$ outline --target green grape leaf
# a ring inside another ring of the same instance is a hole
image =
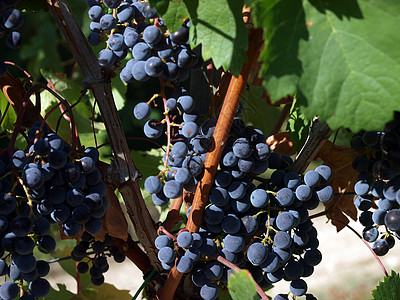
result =
[[[288,0],[258,0],[253,5],[256,25],[263,27],[265,31],[266,46],[260,58],[265,66],[262,70],[264,85],[274,102],[289,94],[296,94],[307,118],[317,115],[333,129],[344,127],[356,132],[362,129],[369,130],[381,130],[385,123],[393,119],[393,111],[398,109],[398,96],[400,92],[400,52],[396,50],[400,42],[400,37],[397,33],[396,29],[400,12],[400,2],[394,0],[386,1],[381,0],[373,1],[339,0],[335,1],[321,0],[302,1]]]
[[[3,119],[1,124],[0,125],[2,129],[9,131],[13,131],[15,127],[14,124],[15,123],[17,119],[17,115],[12,106],[10,105],[8,106],[8,104],[9,103],[3,92],[0,92],[0,119]],[[7,110],[7,105],[8,107],[9,108]],[[6,113],[5,114],[5,115],[2,114]]]
[[[398,96],[400,92],[400,52],[396,50],[400,42],[400,37],[396,29],[400,12],[400,2],[394,0],[386,1],[359,1],[339,0],[331,2],[326,1],[304,1],[304,9],[310,38],[306,41],[300,41],[299,48],[299,57],[302,62],[303,74],[299,84],[299,99],[305,108],[304,113],[310,118],[317,114],[333,129],[345,127],[357,132],[362,129],[369,130],[379,130],[383,128],[385,123],[393,119],[393,111],[399,108]]]
[[[311,121],[305,117],[305,115],[301,113],[301,108],[297,105],[297,101],[295,100],[292,105],[287,124],[287,128],[289,131],[289,140],[292,141],[297,152],[299,151],[304,144],[310,131]]]
[[[70,299],[74,299],[72,298],[76,295],[67,289],[66,285],[64,284],[57,283],[58,291],[54,289],[51,287],[48,295],[46,295],[46,299],[49,300]]]
[[[384,276],[384,281],[379,282],[379,284],[376,288],[376,289],[372,291],[373,300],[399,300],[400,298],[400,279],[399,274],[392,270],[390,276],[388,277]]]
[[[241,271],[234,271],[234,273],[229,276],[228,287],[229,292],[233,300],[254,299],[252,300],[261,299],[257,292],[255,284],[252,278],[248,277],[248,270],[243,270]]]
[[[263,86],[267,91],[273,103],[288,95],[294,95],[297,89],[298,82],[302,73],[302,67],[301,62],[298,57],[299,40],[308,40],[308,35],[305,24],[305,17],[301,1],[293,0],[257,0],[252,5],[252,12],[256,26],[264,28],[265,46],[260,55],[260,59],[262,62],[261,74],[264,79]]]
[[[231,0],[221,0],[217,3],[212,0],[206,0],[202,1],[194,0],[184,0],[190,15],[191,22],[190,33],[190,43],[192,48],[202,44],[202,55],[205,60],[212,59],[214,64],[217,69],[221,67],[225,70],[229,70],[234,76],[239,76],[242,66],[246,59],[246,51],[248,46],[246,26],[243,21],[242,14],[243,1]]]
[[[119,73],[117,77],[112,83],[112,92],[117,110],[119,111],[124,107],[126,99],[127,85],[126,83],[119,79]]]
[[[151,7],[155,8],[158,14],[162,16],[165,14],[168,9],[170,2],[169,0],[149,0],[149,3]]]
[[[241,115],[242,120],[244,121],[247,126],[253,126],[263,131],[267,135],[272,129],[279,115],[280,109],[269,105],[266,102],[262,97],[263,95],[263,88],[255,86],[251,86],[243,92],[242,100],[243,108]]]
[[[113,284],[105,283],[101,284],[103,285],[97,287],[90,284],[90,285],[85,286],[82,290],[83,297],[84,296],[86,296],[86,299],[95,300],[107,300],[112,299],[127,300],[131,300],[132,296],[129,294],[129,290],[120,290],[116,288]]]
[[[179,29],[183,22],[186,18],[189,18],[189,14],[185,4],[181,1],[171,1],[169,4],[168,9],[165,14],[162,15],[164,19],[164,22],[167,27],[171,33]]]

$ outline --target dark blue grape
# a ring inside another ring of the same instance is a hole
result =
[[[207,284],[209,280],[206,277],[204,271],[205,270],[201,268],[199,269],[198,269],[193,272],[192,273],[191,277],[192,281],[197,287],[201,287],[206,284]]]
[[[93,21],[98,22],[103,15],[103,8],[102,10],[101,6],[95,5],[91,7],[90,8],[88,12],[89,18]]]
[[[155,240],[155,244],[156,248],[160,250],[160,249],[164,247],[168,247],[171,246],[172,242],[172,239],[166,235],[159,235]]]
[[[310,186],[306,185],[302,184],[304,185],[300,185],[297,187],[295,192],[297,199],[303,202],[308,200],[311,198],[312,194],[312,188],[311,190]]]
[[[91,234],[95,234],[99,232],[103,227],[103,223],[101,219],[96,218],[92,217],[85,225],[85,228],[87,232]]]
[[[306,283],[304,280],[300,279],[296,280],[293,280],[290,284],[290,290],[292,294],[296,296],[300,296],[304,295],[307,291],[308,288]]]
[[[118,33],[114,33],[113,35],[109,37],[108,41],[108,45],[111,50],[116,51],[120,51],[124,49],[125,49],[124,38],[122,34]]]
[[[252,205],[257,208],[262,208],[266,207],[269,201],[269,197],[267,192],[265,190],[261,189],[256,189],[251,193],[250,198],[250,200]]]
[[[295,200],[295,195],[293,191],[289,188],[285,187],[287,188],[283,188],[278,191],[275,197],[281,206],[286,207],[292,205]]]
[[[141,103],[136,104],[134,108],[133,113],[136,119],[140,120],[144,120],[149,118],[151,113],[151,109],[149,105],[148,104],[144,102],[139,102]]]
[[[15,240],[14,244],[14,248],[17,253],[21,255],[26,255],[31,254],[35,246],[35,244],[32,239],[32,238],[26,236],[24,237],[17,237]]]
[[[289,212],[284,211],[277,216],[276,221],[277,228],[283,231],[287,231],[295,227],[295,219],[293,215]]]
[[[183,256],[179,258],[176,265],[177,270],[181,273],[188,273],[192,270],[193,266],[193,260],[187,256]]]
[[[321,180],[321,176],[320,175],[317,171],[313,170],[307,171],[304,177],[305,184],[313,188],[320,184]]]
[[[234,143],[232,148],[235,155],[239,158],[246,158],[250,156],[251,154],[251,148],[249,142],[244,138],[238,138]]]
[[[329,186],[324,186],[317,190],[316,194],[320,202],[324,203],[328,203],[329,202],[333,199],[334,193],[333,189],[332,187],[328,185]]]
[[[247,257],[251,264],[255,266],[259,266],[264,262],[266,258],[268,253],[268,249],[261,243],[259,242],[255,242],[250,245],[247,251]]]
[[[166,64],[165,62],[164,69],[162,75],[164,79],[171,81],[174,81],[178,79],[180,75],[180,68],[173,62],[167,62]]]
[[[233,153],[235,152],[231,151],[227,153],[226,153],[223,158],[223,165],[227,167],[232,167],[236,165],[237,165],[238,159],[238,157]]]
[[[28,168],[24,170],[23,177],[24,182],[26,185],[27,186],[32,189],[36,189],[40,188],[43,184],[44,183],[44,179],[40,170],[41,169],[35,168]]]
[[[56,242],[53,237],[52,237],[48,235],[43,235],[45,236],[40,237],[37,243],[40,247],[42,247],[46,254],[47,253],[54,251],[56,246]],[[40,251],[40,248],[39,249]]]
[[[292,239],[289,233],[285,231],[280,231],[276,233],[274,237],[274,242],[275,246],[281,249],[285,249],[289,248],[292,243]]]
[[[140,42],[135,44],[132,50],[132,54],[135,59],[139,61],[143,61],[150,57],[151,51],[151,50],[147,44],[143,42]]]
[[[228,234],[223,240],[224,246],[227,250],[233,253],[237,253],[241,251],[244,248],[245,242],[243,237],[239,235],[234,235]]]
[[[184,184],[188,183],[191,178],[190,171],[188,169],[184,168],[179,168],[176,173],[174,178],[175,178],[176,181],[182,184]]]
[[[13,218],[10,224],[11,231],[18,237],[22,237],[26,236],[32,231],[33,225],[31,219],[25,216],[19,216]]]
[[[120,5],[117,10],[117,18],[118,18],[120,22],[129,22],[134,18],[135,14],[135,12],[133,8],[129,3],[125,2]]]
[[[262,270],[269,273],[277,271],[280,265],[280,260],[279,256],[275,253],[273,252],[269,252],[265,260],[261,265]]]
[[[158,253],[158,259],[162,262],[166,263],[170,263],[174,261],[176,256],[175,257],[175,253],[173,249],[169,247],[164,247],[160,249]]]
[[[192,246],[193,242],[193,237],[191,233],[187,231],[182,231],[177,237],[177,242],[180,247],[184,248],[188,248]]]
[[[151,57],[146,60],[144,68],[147,75],[151,77],[157,77],[161,75],[163,73],[164,69],[164,64],[162,60],[160,58],[156,57],[152,56],[154,57]]]
[[[224,217],[224,213],[223,209],[214,205],[213,205],[206,207],[206,208],[204,212],[204,218],[205,222],[211,225],[217,225],[221,223]]]
[[[39,298],[47,296],[50,290],[50,285],[48,281],[46,279],[42,278],[39,278],[34,281],[32,281],[29,285],[29,289],[31,293],[35,298]]]
[[[30,254],[31,255],[19,255],[15,253],[12,256],[12,261],[18,268],[21,272],[28,273],[33,271],[36,267],[36,260],[34,256]]]
[[[164,127],[163,129],[163,124],[162,124],[156,120],[152,119],[148,121],[147,121],[145,125],[144,126],[144,132],[147,137],[152,139],[156,139],[160,137],[163,133]]]
[[[0,297],[5,300],[9,300],[14,299],[19,295],[19,287],[17,284],[17,283],[10,281],[5,281],[0,287]]]
[[[166,197],[169,198],[176,198],[182,195],[183,191],[183,189],[182,184],[178,182],[175,180],[171,180],[166,182],[163,188],[163,191]]]
[[[187,26],[182,25],[178,30],[169,35],[170,38],[172,42],[178,45],[183,45],[187,43],[189,36],[189,30]]]
[[[6,43],[9,48],[13,49],[17,49],[21,47],[22,45],[22,36],[19,32],[13,31],[14,32],[10,32],[7,36]]]
[[[241,226],[241,222],[239,218],[235,215],[233,214],[229,214],[225,216],[221,224],[221,227],[224,232],[228,234],[234,234],[238,232],[239,232]]]
[[[290,280],[299,280],[303,275],[304,270],[303,269],[302,265],[299,261],[291,260],[290,261],[286,263],[284,271],[285,277],[285,279]]]
[[[182,133],[185,137],[190,139],[196,136],[196,135],[198,131],[198,126],[196,123],[192,122],[185,122],[182,128],[181,129],[180,133]]]
[[[100,25],[103,30],[110,30],[115,28],[116,24],[116,19],[110,14],[106,14],[102,16],[99,21]]]
[[[113,9],[117,8],[121,3],[121,0],[103,0],[103,4],[107,7]]]
[[[131,27],[127,27],[124,32],[123,37],[124,35],[124,41],[125,45],[129,48],[133,48],[140,40],[140,36],[136,30],[137,29],[135,29]]]
[[[212,239],[208,238],[206,238],[203,242],[203,243],[199,248],[200,251],[202,255],[207,256],[213,255],[216,251],[217,247],[215,243]]]
[[[388,228],[393,231],[399,231],[400,229],[400,209],[393,209],[389,211],[388,211],[384,218],[384,222],[387,228]]]
[[[143,40],[150,45],[154,45],[158,43],[161,40],[162,34],[159,28],[155,26],[149,26],[145,28],[143,32]]]
[[[100,66],[105,67],[110,67],[114,65],[115,61],[115,57],[114,52],[108,49],[104,49],[100,51],[98,55],[98,59]]]
[[[201,287],[200,294],[201,298],[205,300],[215,300],[218,296],[218,289],[214,284],[208,283]]]
[[[155,8],[150,7],[150,6],[149,2],[145,2],[142,7],[142,9],[141,11],[143,15],[146,19],[150,19],[157,18],[158,16],[156,11]]]

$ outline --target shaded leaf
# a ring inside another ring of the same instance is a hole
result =
[[[149,0],[149,2],[150,6],[155,8],[158,14],[162,16],[165,14],[168,9],[170,1],[168,0]]]
[[[301,1],[293,0],[257,0],[252,5],[253,10],[252,12],[256,26],[264,28],[265,46],[259,58],[263,63],[261,74],[265,80],[263,84],[273,103],[288,95],[295,95],[298,83],[303,71],[301,62],[298,57],[299,47],[299,41],[308,39],[308,34],[305,23],[305,17]]]
[[[256,290],[255,284],[253,280],[249,274],[250,274],[246,269],[241,271],[236,271],[231,275],[229,277],[228,286],[228,290],[233,300],[253,299],[255,300],[260,298]]]
[[[279,115],[280,109],[269,105],[264,101],[260,101],[263,95],[263,90],[261,87],[251,86],[243,92],[243,95],[241,101],[243,105],[243,109],[241,115],[242,120],[244,121],[247,126],[253,126],[261,130],[265,133],[271,132],[272,129]]]
[[[310,127],[312,122],[308,119],[301,113],[300,108],[297,104],[297,101],[294,101],[292,105],[291,109],[287,123],[287,128],[289,131],[289,139],[293,142],[295,150],[300,151],[305,142],[310,131]]]
[[[266,143],[270,148],[271,151],[277,152],[281,154],[285,154],[291,156],[295,154],[297,152],[295,151],[293,142],[289,139],[289,132],[279,132],[279,133],[272,135],[267,138]]]
[[[232,300],[232,298],[230,294],[228,289],[226,288],[221,288],[219,289],[218,298],[220,300]]]
[[[4,118],[1,124],[0,125],[2,129],[9,131],[13,131],[15,127],[14,124],[15,123],[17,119],[17,115],[11,105],[10,104],[7,111],[6,111],[8,103],[9,103],[3,92],[0,92],[0,119]],[[5,116],[2,114],[6,113],[6,115]]]
[[[191,21],[190,34],[190,43],[192,48],[202,44],[202,55],[205,60],[212,59],[214,64],[217,69],[221,67],[225,70],[229,70],[233,75],[238,76],[246,59],[246,51],[248,46],[247,35],[247,31],[242,16],[243,1],[231,0],[220,0],[217,5],[214,0],[208,0],[200,1],[196,0],[192,1],[185,0],[184,2],[189,12]]]
[[[112,299],[127,300],[131,300],[132,296],[129,294],[129,290],[121,290],[117,289],[114,285],[107,283],[105,283],[98,287],[91,285],[91,284],[84,287],[82,291],[83,296],[87,296],[87,299],[94,300],[107,300]]]
[[[351,217],[353,220],[357,220],[357,210],[354,203],[354,194],[346,195],[345,192],[354,192],[354,185],[359,174],[353,169],[352,164],[353,159],[359,154],[348,147],[337,146],[327,140],[320,149],[317,155],[317,157],[323,160],[325,164],[331,168],[333,173],[333,178],[329,183],[337,194],[331,202],[324,204],[326,209],[331,211],[328,215],[331,219],[333,224],[337,229],[339,231],[345,227],[345,225],[349,223],[347,216]]]
[[[385,276],[383,282],[381,281],[374,291],[372,291],[373,300],[399,300],[400,298],[400,279],[399,274],[393,270],[392,269],[390,277]]]
[[[112,92],[115,104],[118,111],[122,109],[124,107],[126,99],[127,85],[126,83],[121,80],[120,80],[119,76],[116,77],[119,77],[114,80],[113,81],[111,86],[112,88]]]
[[[76,295],[67,289],[65,284],[63,284],[57,283],[58,291],[54,289],[51,287],[48,295],[46,295],[46,299],[51,300],[67,299],[71,299]]]
[[[32,13],[37,12],[43,9],[44,11],[48,11],[48,8],[45,2],[39,1],[23,0],[19,0],[17,4],[16,3],[16,8],[23,12],[24,13]]]
[[[171,1],[169,4],[168,9],[165,14],[161,15],[163,16],[165,25],[166,25],[171,33],[179,29],[185,19],[189,18],[189,14],[187,9],[186,6],[183,1]]]

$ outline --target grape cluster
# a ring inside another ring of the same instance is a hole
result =
[[[121,263],[125,260],[125,256],[114,244],[113,240],[106,234],[103,242],[96,239],[86,231],[81,235],[80,243],[75,246],[71,253],[72,260],[79,261],[77,267],[77,271],[82,274],[89,272],[91,278],[91,282],[98,287],[104,283],[104,274],[109,268],[107,257],[112,256],[117,263]],[[93,256],[89,255],[93,254]]]
[[[270,151],[262,131],[247,126],[236,116],[220,162],[204,213],[203,222],[198,233],[191,233],[183,229],[177,236],[161,235],[154,242],[159,251],[157,256],[165,270],[171,270],[175,265],[179,272],[190,274],[193,284],[200,288],[200,294],[203,299],[216,299],[219,287],[226,285],[230,269],[214,259],[220,255],[232,263],[249,270],[260,287],[267,288],[281,279],[289,280],[291,293],[296,296],[306,295],[308,284],[301,278],[310,276],[315,266],[320,263],[322,256],[318,248],[317,232],[310,219],[308,211],[316,208],[320,202],[327,203],[334,197],[333,188],[327,184],[332,177],[332,171],[328,166],[322,165],[305,173],[303,177],[290,170],[293,162],[289,156]],[[184,189],[193,192],[202,175],[204,163],[207,153],[212,150],[212,138],[217,120],[210,118],[202,120],[196,112],[193,98],[185,91],[181,89],[165,101],[165,113],[179,126],[173,128],[171,135],[172,145],[165,157],[167,169],[156,176],[150,176],[145,180],[144,187],[152,196],[153,202],[157,205],[167,205],[170,199],[179,197]],[[147,120],[144,127],[144,134],[151,139],[159,138],[165,131],[165,121],[148,120],[152,111],[149,103],[141,102],[134,107],[134,116],[140,120]],[[268,169],[271,169],[269,178],[265,176]]]
[[[389,249],[393,247],[395,243],[394,235],[400,239],[400,125],[400,113],[396,112],[393,121],[386,124],[384,131],[380,132],[367,131],[354,135],[351,141],[351,147],[355,150],[364,153],[354,158],[353,163],[353,167],[359,174],[353,191],[356,193],[355,202],[356,207],[361,211],[359,218],[359,222],[365,227],[363,231],[363,238],[372,244],[372,248],[377,255],[382,256],[388,253]],[[377,205],[377,210],[374,206],[375,201]]]
[[[158,176],[151,176],[146,179],[144,185],[146,191],[152,194],[152,199],[155,204],[162,206],[169,203],[169,199],[178,197],[183,194],[183,189],[194,191],[197,182],[202,172],[205,158],[211,144],[211,140],[216,121],[213,119],[208,119],[198,125],[200,118],[195,109],[195,104],[194,100],[184,89],[180,89],[170,98],[166,101],[166,106],[169,116],[177,122],[181,117],[179,114],[180,111],[183,118],[173,136],[174,143],[169,152],[168,158],[164,155],[164,160],[168,159],[167,166],[170,167],[170,171],[166,173],[165,184],[163,185]],[[155,139],[161,136],[165,130],[163,122],[152,119],[146,121],[144,128],[144,132],[147,137],[151,139]],[[151,107],[146,102],[139,102],[134,109],[134,116],[140,120],[145,120],[149,118],[151,113]]]
[[[7,35],[6,36],[6,44],[9,48],[13,49],[17,49],[21,47],[22,43],[22,36],[17,30],[22,26],[24,21],[24,17],[21,11],[15,8],[15,7],[19,0],[0,0],[0,37]],[[7,71],[7,67],[5,63],[0,59],[0,77],[4,76]]]
[[[108,201],[105,197],[107,187],[101,180],[101,175],[95,164],[99,157],[98,149],[91,147],[86,148],[80,159],[74,163],[69,156],[71,149],[57,134],[50,133],[46,123],[40,131],[41,121],[32,126],[27,135],[32,144],[27,152],[20,150],[15,151],[10,160],[6,154],[0,162],[0,237],[1,241],[0,254],[0,275],[8,275],[12,281],[7,281],[0,286],[0,299],[15,299],[19,293],[19,286],[13,281],[22,280],[30,282],[28,292],[24,295],[25,299],[45,297],[49,291],[50,286],[46,279],[42,278],[49,272],[49,266],[46,261],[36,260],[33,251],[35,247],[41,252],[46,253],[52,252],[56,246],[56,242],[49,232],[51,224],[58,223],[64,234],[68,236],[77,236],[85,229],[86,234],[94,234],[100,231],[103,226],[101,218],[105,213],[108,206]]]
[[[115,63],[124,59],[130,50],[133,58],[129,60],[121,71],[120,78],[125,82],[129,83],[135,80],[142,82],[152,77],[162,76],[165,81],[182,82],[188,78],[190,68],[198,68],[202,66],[203,60],[193,52],[188,44],[189,30],[188,23],[183,24],[177,31],[170,34],[164,33],[166,29],[162,24],[162,20],[158,19],[155,9],[150,7],[148,2],[134,1],[103,1],[103,6],[97,1],[88,0],[89,10],[89,16],[92,21],[90,25],[92,32],[88,37],[89,43],[94,46],[100,44],[102,40],[107,39],[107,48],[100,51],[98,55],[99,64],[103,67],[112,67]],[[145,22],[146,18],[149,21],[157,18],[153,26]],[[114,11],[116,15],[116,19],[113,15]]]

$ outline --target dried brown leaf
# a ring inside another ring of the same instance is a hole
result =
[[[357,179],[357,172],[353,169],[352,164],[353,159],[359,154],[350,148],[341,146],[337,146],[327,140],[318,152],[317,157],[323,160],[325,164],[331,168],[333,173],[333,177],[330,183],[336,194],[340,195],[335,196],[334,200],[326,204],[325,203],[325,208],[329,211],[328,216],[332,220],[332,224],[337,227],[337,232],[344,228],[349,222],[347,216],[357,221],[357,210],[354,204],[354,195],[346,193],[352,192]]]
[[[111,185],[107,185],[107,192],[106,196],[109,201],[109,206],[107,210],[106,214],[103,218],[104,227],[110,237],[115,237],[127,241],[128,237],[128,224],[119,202],[118,198],[115,194],[113,189]]]
[[[271,150],[275,152],[279,152],[280,154],[293,155],[296,153],[295,148],[294,150],[293,142],[289,140],[289,132],[279,132],[279,133],[269,136],[266,141],[267,145],[269,146]]]

